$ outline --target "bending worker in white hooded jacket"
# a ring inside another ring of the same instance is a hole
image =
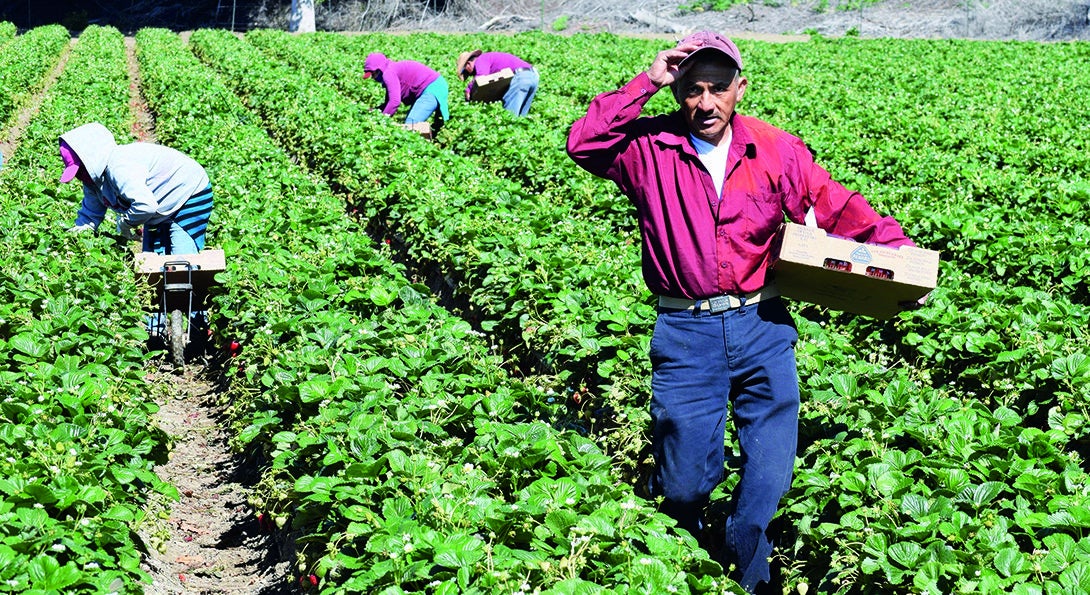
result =
[[[83,184],[84,196],[72,231],[96,230],[103,220],[107,209],[117,212],[117,232],[126,239],[134,239],[136,229],[143,225],[143,251],[164,254],[194,254],[203,249],[206,229],[213,204],[212,190],[208,176],[203,167],[190,157],[174,149],[156,144],[139,142],[118,146],[111,132],[100,123],[89,123],[60,135],[60,152],[65,168],[60,180],[63,184],[78,178]]]

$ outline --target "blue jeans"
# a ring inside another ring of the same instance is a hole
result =
[[[412,124],[427,121],[437,110],[444,122],[449,120],[449,86],[444,77],[439,77],[436,81],[432,82],[417,99],[410,108],[406,116],[405,124]]]
[[[651,343],[653,448],[656,466],[648,485],[653,496],[664,496],[663,512],[677,519],[679,526],[698,536],[703,526],[703,509],[723,475],[726,416],[730,404],[741,450],[740,478],[731,499],[733,507],[725,526],[725,563],[737,565],[736,578],[748,591],[769,578],[769,557],[774,546],[766,530],[791,482],[797,446],[799,391],[794,347],[799,335],[781,299],[774,298],[713,315],[705,311],[660,310]]]
[[[504,108],[516,116],[523,116],[527,115],[539,84],[539,74],[535,69],[517,72],[512,79],[508,89],[502,99]]]
[[[155,235],[146,225],[143,235],[143,245],[142,250],[145,252],[156,252],[177,255],[197,254],[199,251],[194,239],[179,224],[171,222],[169,230],[169,246],[157,245]]]

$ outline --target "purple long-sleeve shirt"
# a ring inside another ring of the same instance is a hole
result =
[[[520,68],[532,68],[530,63],[512,54],[500,52],[486,52],[479,55],[473,62],[474,76],[482,76],[492,74],[500,71],[505,68],[509,68],[513,71]],[[472,79],[466,88],[465,93],[467,100],[471,94],[474,83]]]
[[[439,78],[440,74],[422,63],[408,60],[402,61],[389,61],[377,70],[381,73],[381,81],[386,90],[385,102],[381,111],[388,115],[393,115],[402,103],[412,104],[422,95],[425,88]]]
[[[729,148],[722,194],[717,196],[714,182],[693,148],[682,112],[653,117],[639,117],[642,107],[658,89],[643,72],[621,89],[597,96],[591,103],[587,115],[573,123],[567,143],[568,154],[585,170],[613,181],[635,206],[642,238],[642,269],[647,287],[655,294],[692,299],[704,299],[726,293],[740,295],[758,290],[766,285],[776,233],[785,218],[800,224],[812,207],[819,227],[833,234],[863,242],[893,246],[914,245],[893,218],[879,216],[859,193],[847,190],[812,160],[812,154],[801,140],[758,119],[735,113],[731,121],[733,133]]]
[[[529,68],[533,66],[524,60],[512,54],[500,52],[486,52],[479,55],[474,62],[474,74],[478,76],[492,74],[505,68],[509,68],[513,70],[520,68]]]

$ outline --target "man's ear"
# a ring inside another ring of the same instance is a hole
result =
[[[680,90],[684,82],[685,77],[683,76],[677,79],[669,85],[676,102],[680,105],[683,103],[682,98],[680,94]]]
[[[738,88],[736,92],[736,102],[740,102],[743,97],[748,84],[748,80],[743,76],[739,75]]]

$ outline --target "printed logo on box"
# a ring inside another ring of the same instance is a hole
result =
[[[851,252],[850,256],[853,262],[864,263],[862,264],[870,263],[873,259],[872,255],[865,245],[861,245]]]

